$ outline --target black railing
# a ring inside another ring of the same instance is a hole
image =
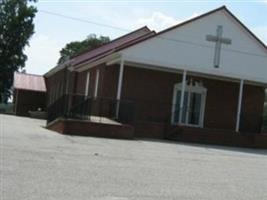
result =
[[[78,119],[85,119],[90,120],[92,116],[104,117],[124,123],[141,122],[150,122],[170,124],[172,120],[176,123],[178,123],[179,111],[179,106],[173,106],[173,104],[163,102],[159,102],[140,100],[122,100],[118,101],[110,98],[97,98],[87,97],[83,95],[72,95],[68,94],[61,97],[52,104],[48,106],[47,113],[48,111],[48,123],[59,117],[62,117]],[[205,109],[204,125],[210,126],[208,128],[230,129],[235,130],[235,124],[237,117],[236,112],[231,109],[218,109],[218,107],[209,107]],[[262,126],[265,123],[262,116],[258,113],[241,113],[240,120],[240,132],[260,132]],[[199,112],[193,111],[191,107],[186,107],[183,109],[182,120],[183,123],[187,122],[188,124],[195,125],[201,125],[201,117]]]
[[[48,123],[60,117],[78,119],[86,119],[90,120],[91,116],[104,117],[111,119],[116,120],[123,123],[129,123],[133,120],[134,114],[134,106],[131,101],[123,100],[118,101],[113,99],[105,98],[94,98],[81,95],[71,95],[67,94],[69,95],[64,95],[55,101],[55,102],[48,106],[47,113],[48,111],[48,116],[47,121]]]
[[[69,102],[69,95],[63,95],[55,101],[49,105],[48,104],[47,111],[47,121],[48,123],[60,117],[64,117],[68,114],[67,113]]]
[[[47,111],[47,121],[50,122],[60,117],[69,117],[71,113],[70,114],[70,110],[74,107],[77,106],[83,102],[84,100],[84,96],[82,95],[73,95],[67,94],[69,95],[63,95],[55,101],[49,105],[48,104]]]

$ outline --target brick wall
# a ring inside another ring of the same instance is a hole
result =
[[[88,121],[79,120],[65,119],[59,119],[49,124],[48,124],[47,128],[54,131],[64,134],[71,135],[89,136],[104,137],[112,138],[125,139],[133,139],[134,132],[134,128],[132,126],[128,125],[117,125],[100,123],[96,123]]]
[[[173,93],[173,87],[175,83],[180,83],[182,78],[181,74],[176,74],[172,73],[125,66],[123,79],[121,99],[134,102],[135,108],[135,123],[144,124],[151,122],[160,124],[165,123],[170,124],[171,113]],[[219,80],[195,77],[191,76],[195,80],[201,80],[207,89],[207,93],[204,123],[204,127],[212,129],[235,130],[237,108],[239,88],[239,83],[229,82]],[[262,113],[264,97],[264,88],[256,86],[244,85],[244,91],[241,122],[241,131],[246,132],[259,132],[262,121]],[[100,70],[98,93],[99,97],[115,99],[117,92],[117,87],[119,72],[119,65],[105,66],[98,66]],[[73,93],[77,93],[84,94],[85,89],[86,77],[87,71],[81,73],[77,73],[76,82]],[[89,95],[93,97],[95,86],[96,70],[96,66],[90,70],[90,80]],[[159,137],[162,128],[155,134]],[[138,130],[143,130],[140,124]],[[61,77],[61,75],[56,75],[56,77]],[[59,79],[63,78],[56,78],[54,80]]]
[[[66,74],[71,72],[67,72],[66,69],[62,69],[51,76],[47,78],[45,78],[45,80],[47,91],[47,105],[51,104],[52,103],[58,98],[64,94],[64,90],[66,87],[66,76],[68,76],[68,74]]]
[[[179,127],[175,126],[177,127],[173,127],[171,135],[166,135],[167,138],[173,140],[187,142],[200,143],[213,144],[244,147],[263,148],[267,148],[267,134],[251,134],[237,133],[233,131],[217,130],[209,129],[205,129],[189,127]]]
[[[141,107],[140,112],[136,114],[136,120],[141,121],[149,121],[170,123],[170,119],[166,120],[166,116],[170,116],[173,92],[173,87],[175,83],[181,82],[181,75],[172,73],[156,71],[145,69],[130,67],[126,66],[124,71],[124,75],[122,91],[122,99],[132,100],[137,103],[136,107]],[[238,99],[239,89],[239,83],[229,82],[206,78],[192,77],[195,80],[201,80],[207,89],[207,94],[205,111],[204,126],[205,128],[229,130],[234,130],[235,128]],[[242,118],[241,130],[247,132],[259,132],[262,120],[262,113],[264,98],[264,90],[262,87],[245,85],[244,90],[244,96]]]
[[[264,106],[265,90],[264,88],[250,85],[245,85],[244,87],[244,91],[242,107],[241,127],[241,131],[247,132],[251,132],[255,131],[260,132],[261,127],[263,122],[263,112]]]

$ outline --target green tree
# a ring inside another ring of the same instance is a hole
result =
[[[98,37],[94,34],[90,34],[85,40],[81,41],[77,41],[71,42],[65,45],[65,46],[60,52],[60,57],[58,61],[58,64],[62,63],[66,60],[75,56],[82,53],[83,52],[88,51],[107,43],[110,41],[110,38],[105,36],[102,36]]]
[[[6,104],[8,98],[11,94],[10,88],[11,88],[13,81],[13,73],[24,67],[27,57],[23,52],[26,45],[28,45],[29,38],[33,35],[34,31],[34,27],[33,20],[37,11],[36,7],[29,4],[37,0],[0,0],[0,102],[5,102]]]

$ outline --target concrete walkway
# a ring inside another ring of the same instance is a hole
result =
[[[88,137],[66,136],[44,129],[45,121],[5,115],[0,115],[0,150],[1,154],[0,167],[1,182],[0,195],[1,200],[78,200],[82,199],[103,200],[125,200],[129,199],[144,200],[186,199],[207,200],[241,200],[245,199],[252,200],[260,200],[267,199],[267,150],[244,149],[201,145],[194,145],[155,140],[119,140]]]

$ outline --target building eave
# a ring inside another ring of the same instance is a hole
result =
[[[44,75],[45,78],[47,78],[51,76],[59,71],[60,71],[68,66],[72,65],[69,63],[64,63],[59,65],[58,65],[53,68],[46,73]]]
[[[106,56],[102,58],[96,60],[92,62],[93,61],[83,63],[74,67],[75,66],[73,66],[68,69],[73,70],[79,72],[85,71],[91,68],[99,65],[104,63],[111,62],[114,60],[118,60],[118,58],[121,58],[121,54],[119,53],[113,53],[113,54]]]

